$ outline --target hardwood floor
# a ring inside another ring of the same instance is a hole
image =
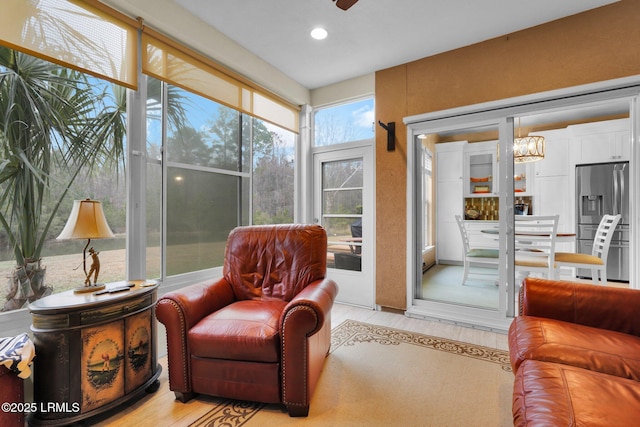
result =
[[[146,395],[137,401],[119,408],[100,418],[91,420],[93,425],[100,426],[132,426],[142,427],[151,426],[155,427],[186,426],[195,421],[211,410],[217,399],[204,396],[199,396],[185,404],[175,401],[175,396],[169,389],[166,365],[166,348],[164,339],[160,339],[159,346],[160,363],[163,369],[160,378],[160,388],[154,393]],[[399,312],[370,310],[341,304],[335,304],[332,313],[332,322],[333,328],[348,319],[461,341],[504,350],[508,349],[506,335],[482,330],[468,328],[441,322],[410,318]],[[158,331],[160,338],[164,334],[164,330],[160,327]]]

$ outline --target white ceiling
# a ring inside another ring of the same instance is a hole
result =
[[[614,2],[609,0],[360,0],[347,11],[340,10],[332,0],[171,0],[308,89],[314,89],[443,52],[524,29]],[[313,40],[308,34],[314,26],[323,26],[330,34],[324,41]]]

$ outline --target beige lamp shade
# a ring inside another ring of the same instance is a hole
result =
[[[91,239],[114,238],[115,236],[111,230],[106,220],[100,201],[87,199],[85,200],[75,200],[69,217],[65,226],[60,234],[57,238],[58,240],[67,239]]]

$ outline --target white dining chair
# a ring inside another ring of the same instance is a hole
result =
[[[557,234],[557,230],[559,215],[516,215],[514,223],[515,245],[516,250],[515,255],[515,269],[521,279],[532,273],[539,273],[550,279],[555,278],[555,272],[556,268],[554,263]]]
[[[570,252],[555,252],[555,258],[557,269],[563,266],[568,267],[590,269],[592,273],[592,280],[594,284],[607,285],[607,261],[610,244],[616,227],[621,219],[621,214],[616,215],[604,215],[601,220],[595,235],[591,254],[576,253]]]
[[[458,225],[462,239],[464,251],[464,268],[462,282],[463,287],[469,276],[471,267],[476,266],[480,266],[486,268],[497,269],[499,261],[499,250],[487,248],[473,248],[471,247],[468,233],[465,224],[460,215],[455,215],[456,221]],[[495,270],[490,273],[478,273],[484,276],[490,274],[495,275]]]

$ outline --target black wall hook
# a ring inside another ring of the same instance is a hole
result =
[[[378,120],[378,124],[387,131],[387,151],[394,151],[395,149],[395,122],[390,122],[386,124]]]

